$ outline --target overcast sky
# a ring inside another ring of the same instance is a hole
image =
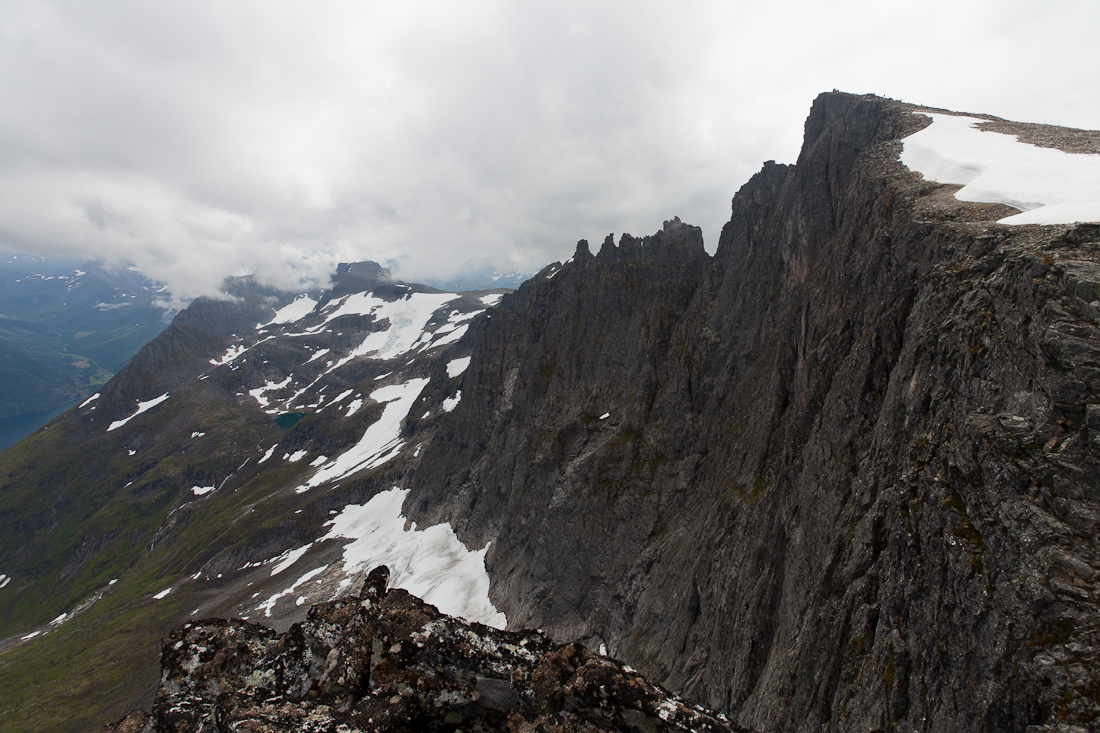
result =
[[[401,260],[404,279],[446,276],[469,257],[491,257],[499,267],[532,270],[571,254],[578,238],[600,241],[608,232],[649,234],[674,215],[700,226],[712,252],[734,192],[768,159],[794,162],[811,101],[822,90],[870,92],[925,105],[1091,129],[1100,127],[1096,52],[1100,2],[1088,1],[759,2],[325,2],[175,0],[0,0],[0,250],[86,255],[133,263],[148,275],[167,281],[180,300],[215,291],[224,275],[254,272],[285,287],[307,282],[344,260]]]

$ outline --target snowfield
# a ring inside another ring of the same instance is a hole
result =
[[[330,522],[332,529],[319,540],[349,538],[355,540],[345,546],[343,571],[350,576],[366,572],[385,563],[391,570],[390,587],[402,588],[435,606],[443,613],[502,629],[508,624],[505,615],[494,607],[488,597],[489,579],[483,563],[488,547],[472,552],[462,544],[447,523],[418,530],[414,523],[408,532],[404,528],[406,520],[400,512],[409,490],[395,487],[376,495],[363,505],[349,505]]]
[[[954,196],[960,201],[1005,204],[1023,212],[998,220],[1002,224],[1063,224],[1100,221],[1100,155],[1072,154],[1019,142],[1016,136],[981,130],[975,126],[984,120],[968,117],[921,112],[933,119],[933,124],[903,140],[902,163],[928,180],[940,183],[964,185]]]
[[[417,398],[429,380],[425,378],[417,378],[403,384],[383,387],[370,393],[370,398],[385,405],[382,416],[366,430],[360,442],[320,469],[300,491],[317,486],[323,483],[345,477],[356,471],[381,465],[395,456],[403,445],[400,436],[401,423],[405,419]]]

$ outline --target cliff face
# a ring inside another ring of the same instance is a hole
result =
[[[487,558],[494,600],[515,626],[541,625],[557,637],[599,642],[675,690],[761,730],[1021,730],[1029,724],[1090,723],[1098,713],[1096,649],[1097,483],[1097,296],[1100,286],[1098,226],[1010,227],[993,223],[1013,210],[997,205],[963,203],[899,164],[900,139],[928,123],[913,107],[875,98],[829,93],[814,102],[797,166],[768,165],[739,192],[712,263],[702,252],[696,229],[673,222],[654,237],[607,242],[594,258],[582,241],[572,262],[541,275],[504,300],[477,336],[460,403],[412,479],[415,518],[449,519],[469,545],[494,540]]]

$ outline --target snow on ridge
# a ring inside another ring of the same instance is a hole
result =
[[[394,359],[410,351],[423,334],[428,322],[439,308],[460,296],[453,293],[412,293],[392,303],[363,294],[363,299],[354,300],[357,296],[349,296],[347,302],[330,315],[326,321],[348,313],[361,313],[369,305],[367,312],[377,320],[387,319],[390,323],[390,328],[368,334],[362,343],[336,365],[340,366],[357,356],[370,356],[377,359]]]
[[[319,540],[346,538],[355,540],[344,547],[344,573],[350,575],[367,571],[384,564],[391,569],[390,587],[402,588],[435,606],[443,613],[502,629],[508,624],[505,614],[494,607],[488,596],[489,580],[484,561],[489,545],[472,552],[459,540],[448,522],[418,530],[414,522],[409,532],[404,529],[406,520],[400,513],[409,490],[395,487],[376,495],[363,505],[349,504],[329,523],[333,528]]]
[[[257,329],[273,325],[295,322],[309,315],[316,307],[318,301],[314,300],[307,295],[303,294],[298,296],[294,301],[280,309],[278,309],[272,319],[265,323],[256,325]]]
[[[377,402],[385,404],[381,417],[367,428],[359,443],[349,449],[318,470],[299,491],[305,490],[335,479],[345,477],[358,470],[379,466],[393,458],[404,444],[400,437],[401,425],[416,400],[429,380],[425,378],[417,378],[403,384],[382,387],[370,393],[370,397]]]
[[[124,425],[134,418],[161,403],[169,398],[169,393],[167,392],[162,395],[146,402],[139,402],[138,408],[136,412],[128,417],[118,421],[115,421],[108,427],[107,432],[112,431]]]
[[[1059,224],[1100,221],[1100,154],[1073,154],[1020,142],[1016,136],[978,129],[976,125],[985,121],[976,118],[924,112],[917,112],[932,118],[932,124],[903,140],[902,163],[928,180],[943,183],[964,185],[954,196],[960,201],[1006,204],[1023,212],[998,220],[999,224]]]

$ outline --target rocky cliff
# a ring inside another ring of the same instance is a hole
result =
[[[244,298],[247,317],[184,315],[102,393],[23,445],[0,469],[0,517],[19,529],[0,556],[0,622],[11,637],[0,684],[23,720],[45,725],[81,704],[98,723],[151,700],[157,637],[179,622],[211,615],[266,619],[281,633],[306,620],[310,603],[337,603],[370,562],[396,569],[390,583],[475,620],[544,630],[554,642],[602,649],[694,703],[725,712],[736,726],[763,731],[1036,731],[1096,727],[1100,710],[1100,666],[1097,661],[1100,488],[1100,228],[1096,224],[1015,226],[996,223],[1015,209],[957,200],[958,186],[932,183],[900,162],[903,140],[929,124],[928,110],[881,98],[832,93],[815,100],[796,165],[769,163],[737,193],[714,257],[704,251],[699,230],[674,218],[651,237],[608,237],[596,253],[582,240],[570,261],[548,267],[512,294],[449,294],[387,280],[368,265],[354,265],[327,291],[288,302]],[[1098,153],[1096,134],[991,120],[985,127],[1049,147]],[[99,505],[76,506],[82,484],[56,463],[62,453],[68,466],[91,465]],[[115,684],[111,705],[75,682],[95,670]],[[123,658],[96,669],[121,633],[132,633]],[[57,702],[34,708],[32,684],[55,685]]]
[[[950,195],[959,187],[930,184],[898,162],[902,138],[928,123],[916,108],[876,98],[829,94],[815,101],[796,166],[768,165],[739,191],[713,261],[707,262],[696,229],[672,221],[655,237],[606,242],[594,257],[583,241],[571,262],[507,296],[477,339],[462,391],[470,395],[449,418],[448,432],[428,448],[412,483],[414,516],[450,520],[472,545],[493,539],[487,559],[494,599],[515,625],[541,625],[560,638],[594,639],[672,688],[760,730],[1023,730],[1028,724],[1095,724],[1098,711],[1097,617],[1098,417],[1098,226],[1008,227],[994,221],[1015,211],[1001,205],[960,203]],[[1048,131],[1057,144],[1074,135]]]

